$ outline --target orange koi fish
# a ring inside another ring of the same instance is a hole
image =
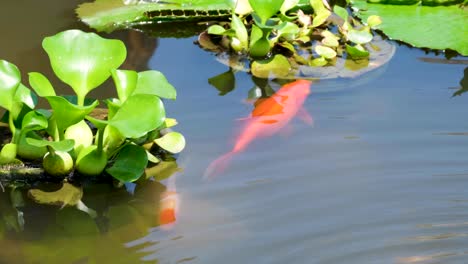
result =
[[[251,116],[246,118],[246,122],[234,145],[233,149],[215,160],[206,168],[204,175],[204,179],[210,179],[224,171],[234,155],[245,150],[249,144],[257,138],[262,137],[268,137],[274,135],[284,127],[297,115],[308,124],[313,124],[313,119],[302,107],[306,99],[310,92],[311,81],[305,80],[298,80],[282,86],[275,94],[268,98],[261,98],[255,102]]]
[[[169,177],[167,188],[161,195],[160,205],[159,210],[159,224],[161,228],[167,230],[171,229],[174,225],[177,219],[179,208],[180,201],[179,196],[176,189],[175,180],[176,176]]]

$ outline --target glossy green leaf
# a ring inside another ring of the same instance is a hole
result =
[[[354,59],[366,58],[369,57],[370,53],[366,50],[364,49],[360,46],[354,46],[346,45],[346,50],[349,56],[350,57]]]
[[[110,77],[112,69],[116,69],[124,62],[126,55],[126,48],[122,41],[119,40],[105,39],[94,33],[88,33],[78,30],[67,30],[44,39],[42,45],[49,57],[53,69],[58,78],[72,87],[78,97],[78,105],[83,105],[85,96],[92,90],[101,85],[104,81]]]
[[[8,164],[9,163],[14,162],[17,154],[17,145],[13,143],[6,143],[2,148],[0,152],[0,165]]]
[[[98,130],[103,129],[108,125],[108,121],[107,120],[103,120],[92,117],[88,115],[87,117],[86,115],[86,119],[92,123]]]
[[[310,0],[310,3],[314,11],[315,15],[312,21],[312,27],[317,27],[323,24],[331,14],[331,11],[325,8],[324,4],[323,4],[322,0]]]
[[[285,39],[290,41],[294,40],[299,33],[300,31],[299,27],[295,24],[290,22],[282,22],[277,28],[277,38],[281,37]]]
[[[157,95],[158,97],[175,100],[176,98],[176,89],[170,84],[166,78],[161,72],[154,70],[149,70],[151,71],[146,71],[138,73],[138,78],[137,85],[136,89],[133,94],[142,94]]]
[[[30,108],[30,109],[34,109],[38,101],[38,99],[36,95],[27,87],[20,83],[18,86],[14,97],[14,101],[20,103],[24,104]]]
[[[158,163],[162,161],[147,150],[146,151],[147,157],[149,162],[154,163]]]
[[[348,21],[348,17],[349,17],[348,11],[344,8],[340,6],[336,5],[333,8],[333,12],[345,21]]]
[[[178,124],[177,120],[173,118],[166,118],[164,121],[164,128],[169,128],[174,126]]]
[[[382,22],[381,18],[380,17],[375,15],[372,15],[367,18],[367,23],[366,21],[367,25],[371,28],[375,28],[381,24]]]
[[[53,111],[52,117],[56,119],[57,124],[57,128],[62,131],[74,124],[75,124],[84,119],[84,117],[90,113],[99,103],[96,99],[93,104],[86,106],[78,106],[71,103],[62,97],[58,96],[48,96],[45,97],[48,101]]]
[[[259,39],[250,47],[250,51],[249,53],[251,57],[258,58],[263,58],[267,56],[271,49],[269,40],[268,40],[266,36],[263,36],[263,37]]]
[[[331,48],[319,45],[315,47],[315,50],[317,54],[327,59],[332,59],[336,57],[337,53]]]
[[[227,30],[223,27],[219,25],[211,25],[207,30],[208,34],[219,35],[223,35],[226,31]]]
[[[129,144],[123,147],[119,152],[116,158],[114,164],[109,168],[105,171],[118,180],[124,182],[132,182],[136,180],[142,176],[146,167],[148,163],[148,159],[146,151],[143,147]]]
[[[250,40],[249,47],[252,47],[254,44],[256,42],[263,37],[263,33],[262,29],[257,26],[258,25],[253,24],[251,29],[250,36]]]
[[[76,165],[75,167],[78,172],[84,175],[91,176],[98,176],[103,172],[107,165],[108,160],[106,152],[102,151],[96,145],[92,145],[83,148],[78,155],[76,159]]]
[[[118,129],[122,135],[128,138],[138,138],[157,128],[163,124],[165,117],[165,112],[163,104],[160,98],[154,95],[137,94],[129,97],[122,105],[115,114],[112,119],[109,120],[109,124]]]
[[[352,3],[354,7],[358,9],[357,14],[361,19],[366,20],[369,16],[374,15],[380,16],[383,22],[377,28],[383,31],[386,35],[392,39],[403,41],[416,47],[422,47],[434,49],[451,49],[457,51],[466,57],[468,54],[468,46],[467,42],[468,30],[467,16],[468,12],[465,8],[461,8],[457,5],[449,6],[439,6],[435,7],[414,5],[392,5],[374,4],[368,3],[364,0],[353,0]]]
[[[72,153],[73,157],[80,153],[80,151],[84,148],[92,145],[94,137],[93,133],[91,129],[84,119],[76,124],[72,125],[65,130],[64,137],[66,139],[70,139],[74,140],[75,144],[74,145],[74,153]]]
[[[22,132],[24,133],[28,131],[32,131],[46,129],[48,126],[48,122],[47,118],[43,113],[36,111],[30,111],[23,117],[22,124]]]
[[[56,96],[55,90],[50,82],[47,78],[47,77],[42,74],[38,72],[31,72],[27,75],[29,75],[29,82],[32,88],[38,95],[42,97],[51,96]]]
[[[320,58],[316,58],[310,61],[309,65],[311,66],[320,67],[324,66],[329,63],[328,62],[324,57],[318,57]]]
[[[249,2],[252,8],[256,14],[260,17],[261,21],[262,25],[263,24],[280,10],[283,4],[284,0],[249,0]]]
[[[239,49],[235,51],[239,51],[246,50],[248,47],[248,33],[246,28],[244,24],[240,18],[237,15],[233,14],[232,16],[231,27],[236,33],[236,37],[239,42],[238,48]]]
[[[260,61],[253,61],[251,68],[252,74],[257,77],[264,78],[279,78],[287,76],[291,70],[291,66],[287,58],[282,55],[274,55],[271,59]]]
[[[32,138],[26,138],[26,142],[31,145],[38,147],[47,147],[47,146],[51,147],[55,150],[58,151],[67,152],[73,149],[75,143],[74,140],[68,139],[67,139],[60,141],[53,141],[43,140]]]
[[[117,91],[118,97],[121,102],[123,102],[133,93],[137,86],[138,77],[138,73],[136,71],[130,70],[118,70],[114,69],[110,71]]]
[[[20,83],[21,79],[21,75],[19,70],[15,65],[4,60],[0,60],[0,106],[10,111],[11,111],[14,102],[13,99],[16,92],[17,88]]]
[[[354,43],[359,44],[365,44],[371,42],[373,37],[372,35],[365,27],[364,29],[358,30],[350,29],[348,32],[347,36],[348,40]]]
[[[299,2],[299,0],[284,0],[284,1],[280,9],[280,11],[283,15],[284,14],[289,10],[295,7],[296,7]]]
[[[155,139],[154,142],[162,148],[169,152],[176,154],[177,153],[181,152],[185,147],[185,139],[183,135],[181,133],[172,131],[159,138]]]

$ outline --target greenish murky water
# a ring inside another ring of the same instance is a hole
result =
[[[220,91],[209,84],[207,80],[229,70],[211,55],[193,44],[194,39],[154,39],[137,32],[123,31],[103,36],[124,39],[129,50],[129,59],[123,68],[141,70],[148,68],[162,71],[178,90],[178,100],[166,103],[167,113],[179,121],[178,129],[186,136],[187,148],[178,158],[177,163],[183,170],[173,173],[172,180],[132,185],[117,190],[108,183],[84,187],[84,202],[99,213],[95,219],[76,209],[34,205],[23,192],[23,203],[13,209],[9,192],[1,192],[0,263],[467,263],[468,243],[468,148],[467,95],[452,97],[467,70],[467,57],[459,57],[447,64],[443,56],[399,45],[392,60],[379,70],[354,79],[326,80],[313,82],[303,107],[313,118],[313,125],[294,118],[280,133],[253,141],[245,150],[234,155],[223,171],[208,181],[203,176],[210,163],[232,149],[242,130],[242,119],[252,112],[254,106],[246,100],[255,85],[249,74],[236,72],[234,88]],[[68,28],[87,28],[74,19],[73,9],[80,1],[53,1],[46,4],[34,1],[6,2],[0,4],[0,57],[18,65],[25,77],[28,71],[40,71],[52,77],[47,58],[40,45],[42,38]],[[180,209],[173,215],[163,210],[176,201]],[[105,90],[93,95],[100,98],[110,96]],[[279,85],[271,81],[272,88],[278,89]]]

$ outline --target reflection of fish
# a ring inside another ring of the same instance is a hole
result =
[[[176,176],[169,177],[167,188],[161,195],[159,216],[159,225],[164,229],[171,229],[176,221],[178,216],[179,204],[180,202],[179,195],[176,190],[175,180]]]
[[[256,101],[254,110],[252,112],[250,117],[246,118],[246,123],[242,131],[238,137],[232,150],[213,161],[206,170],[204,176],[206,178],[212,178],[225,170],[230,160],[234,154],[241,152],[253,141],[259,137],[267,137],[276,133],[288,124],[294,116],[299,115],[308,125],[313,123],[312,117],[301,107],[310,92],[310,88],[311,82],[306,80],[299,80],[285,85],[278,90],[275,94],[268,98],[261,98]]]

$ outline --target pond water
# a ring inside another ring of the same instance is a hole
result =
[[[3,225],[0,256],[0,263],[464,263],[468,260],[468,125],[466,121],[468,95],[452,97],[467,71],[467,57],[458,57],[447,64],[443,56],[397,45],[395,55],[385,67],[357,78],[315,81],[303,106],[314,120],[312,125],[295,118],[279,134],[254,140],[244,151],[233,156],[225,170],[208,180],[204,177],[205,171],[211,162],[232,149],[244,121],[238,120],[249,115],[254,107],[246,99],[254,84],[250,75],[242,72],[235,73],[235,89],[221,96],[219,90],[209,84],[209,79],[228,70],[226,66],[216,61],[214,56],[193,44],[195,38],[179,39],[154,39],[138,33],[122,31],[111,35],[125,40],[135,58],[126,66],[140,69],[148,68],[162,71],[178,91],[177,101],[165,103],[167,114],[180,122],[176,129],[186,135],[187,147],[176,161],[182,169],[165,182],[109,191],[109,186],[91,186],[85,190],[89,207],[104,210],[109,218],[93,220],[75,209],[28,205],[24,211],[24,231],[7,231]],[[56,1],[52,4],[31,6],[37,1],[23,1],[29,8],[5,2],[0,4],[0,57],[17,64],[24,73],[35,70],[53,76],[39,45],[43,37],[71,27],[87,28],[74,20],[72,8],[80,1]],[[169,184],[176,185],[181,207],[172,226],[157,226],[155,211],[160,207],[159,196]],[[2,198],[2,216],[5,223],[14,222],[15,214],[5,203],[9,194],[3,193]],[[96,93],[99,98],[112,95]],[[280,86],[272,82],[276,90]]]

